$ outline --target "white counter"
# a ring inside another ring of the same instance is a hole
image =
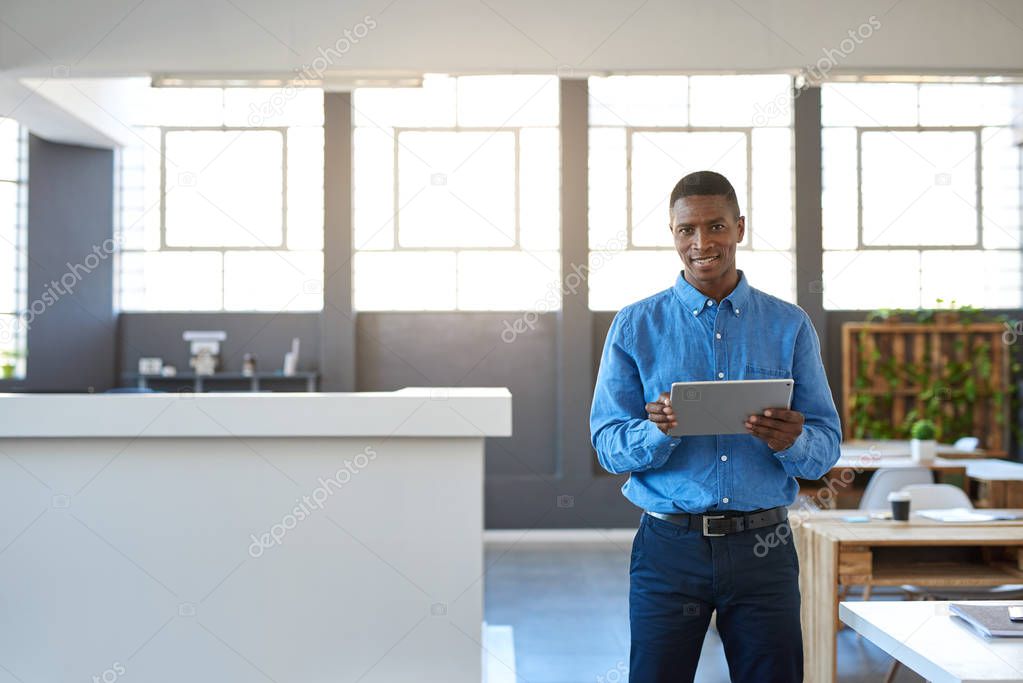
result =
[[[100,394],[0,394],[0,437],[122,437],[142,433],[147,437],[184,436],[221,437],[244,436],[343,436],[355,434],[369,436],[511,436],[510,394],[506,388],[426,388],[412,387],[393,392],[333,393],[204,393]]]
[[[284,394],[0,395],[0,626],[0,681],[136,680],[209,682],[394,683],[405,680],[479,683],[483,605],[483,438],[511,435],[511,396],[506,389],[427,388],[367,394]]]

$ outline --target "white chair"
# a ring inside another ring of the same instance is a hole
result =
[[[963,508],[972,509],[973,505],[967,494],[961,488],[948,484],[915,484],[902,487],[902,491],[910,494],[910,511],[916,511],[934,509],[944,509]]]
[[[859,504],[859,510],[880,510],[889,508],[889,503],[887,499],[889,493],[900,490],[906,486],[916,484],[931,484],[933,480],[933,472],[927,467],[896,467],[886,468],[882,467],[875,471],[868,482]],[[872,585],[868,583],[863,585],[862,598],[865,602],[872,598]],[[849,590],[849,586],[843,586],[841,593],[843,599]]]
[[[933,474],[931,470],[925,467],[901,467],[885,468],[881,467],[873,474],[867,484],[859,504],[860,510],[880,510],[890,508],[887,498],[889,493],[901,490],[907,486],[918,484],[933,484]]]
[[[954,442],[953,447],[958,450],[967,451],[975,451],[980,443],[978,437],[966,436],[960,438]]]

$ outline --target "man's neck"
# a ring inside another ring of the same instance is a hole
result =
[[[701,283],[696,283],[688,278],[685,271],[683,269],[683,276],[688,283],[703,294],[719,302],[733,291],[738,284],[739,278],[737,269],[733,269],[713,284],[709,285]]]

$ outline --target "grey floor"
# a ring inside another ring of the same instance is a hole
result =
[[[624,683],[627,679],[629,640],[627,603],[629,551],[627,544],[608,542],[596,544],[531,544],[505,542],[487,543],[486,555],[485,610],[487,623],[513,626],[518,680],[524,683]],[[838,636],[839,683],[871,683],[883,681],[891,661],[886,654],[845,628]],[[712,629],[705,640],[697,677],[697,683],[728,683],[728,672],[720,640]],[[924,680],[912,672],[902,668],[895,680],[899,683],[915,683]]]

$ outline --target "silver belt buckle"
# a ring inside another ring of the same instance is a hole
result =
[[[715,519],[724,519],[726,515],[709,516],[711,515],[703,515],[702,520],[703,536],[708,537],[720,537],[726,535],[722,533],[709,533],[708,528],[708,524],[709,520]]]

